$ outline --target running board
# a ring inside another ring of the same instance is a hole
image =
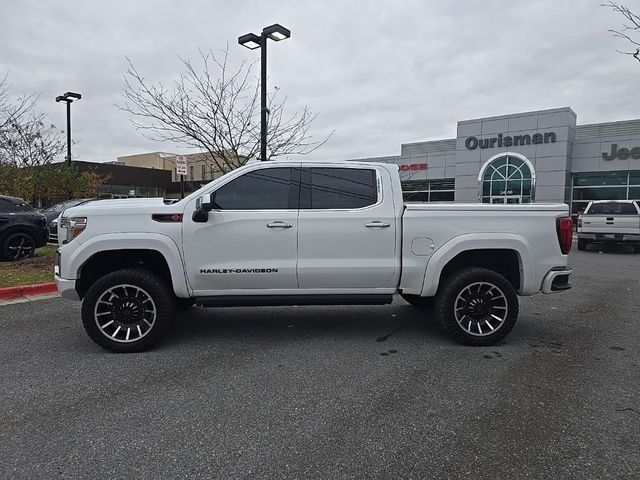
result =
[[[379,305],[390,304],[392,301],[392,294],[372,294],[366,295],[345,294],[341,295],[245,295],[221,296],[195,297],[195,304],[205,307],[277,306],[306,305]]]

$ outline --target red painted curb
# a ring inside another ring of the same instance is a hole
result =
[[[30,285],[10,287],[0,288],[0,300],[5,300],[17,298],[24,296],[33,295],[52,293],[56,292],[57,288],[55,282],[49,282],[51,283],[46,283]]]

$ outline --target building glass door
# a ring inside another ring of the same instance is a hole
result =
[[[502,195],[498,196],[491,196],[491,204],[518,204],[523,203],[523,199],[521,195],[513,195],[505,196]]]
[[[534,176],[529,163],[524,159],[519,158],[513,155],[505,155],[493,159],[487,162],[479,177],[481,192],[481,201],[485,203],[506,204],[512,204],[529,203],[533,201],[534,195]]]

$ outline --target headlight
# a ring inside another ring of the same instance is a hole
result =
[[[70,242],[86,229],[87,221],[87,217],[73,217],[69,218],[63,217],[60,221],[60,228],[66,230],[65,238],[62,243],[65,244]]]

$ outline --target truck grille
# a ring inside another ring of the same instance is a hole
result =
[[[48,242],[57,244],[58,242],[57,221],[55,220],[51,222],[51,223],[48,230]]]

